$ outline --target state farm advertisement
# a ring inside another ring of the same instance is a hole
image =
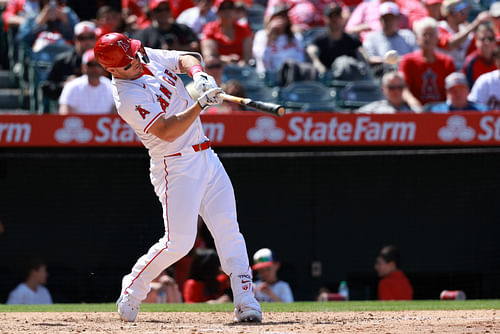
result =
[[[475,112],[444,114],[415,114],[381,115],[321,113],[292,113],[280,118],[251,112],[223,115],[202,115],[205,133],[211,140],[214,146],[447,146],[493,146],[500,145],[500,112],[479,113]],[[0,115],[0,147],[30,147],[79,146],[97,147],[102,146],[142,146],[133,130],[118,116],[69,116],[47,115]]]

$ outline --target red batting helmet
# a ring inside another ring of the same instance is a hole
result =
[[[129,64],[135,57],[138,50],[142,48],[140,40],[131,39],[120,33],[110,33],[102,36],[96,42],[94,49],[95,56],[97,60],[104,68],[123,67]]]

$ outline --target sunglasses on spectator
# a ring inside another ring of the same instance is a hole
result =
[[[407,86],[403,85],[390,85],[386,86],[389,90],[402,90]]]
[[[88,40],[92,40],[96,39],[95,35],[79,35],[78,37],[77,35],[77,40],[80,41]]]
[[[484,38],[479,38],[480,41],[484,42],[486,41],[490,42],[494,42],[495,40],[495,38],[493,37],[482,37]]]
[[[132,66],[132,61],[122,69],[125,71],[128,71]],[[135,59],[136,59],[140,61],[139,56],[136,52]]]
[[[89,62],[88,64],[87,62],[87,67],[100,67],[100,64],[97,62]]]

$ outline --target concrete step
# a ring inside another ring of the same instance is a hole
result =
[[[20,107],[18,103],[19,103],[19,101],[20,89],[16,88],[0,88],[0,110],[3,109],[16,109]]]

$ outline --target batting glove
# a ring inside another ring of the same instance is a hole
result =
[[[204,93],[203,95],[198,98],[198,102],[201,108],[203,109],[208,106],[214,105],[222,103],[223,100],[219,96],[220,93],[224,93],[222,89],[217,87],[218,88],[213,88]]]
[[[214,78],[206,73],[204,72],[198,72],[193,75],[194,85],[199,94],[201,95],[211,89],[216,88],[218,87],[216,82]]]

